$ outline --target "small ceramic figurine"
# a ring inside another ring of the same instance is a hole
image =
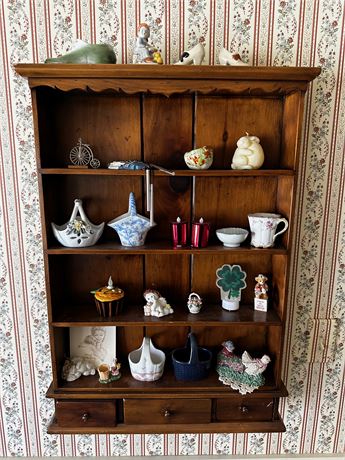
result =
[[[251,169],[259,169],[263,165],[264,159],[264,152],[262,147],[260,144],[260,139],[256,136],[251,136],[246,133],[247,135],[240,138],[237,142],[237,148],[234,153],[231,166],[232,169],[242,170]]]
[[[161,317],[172,313],[175,311],[171,307],[158,291],[154,289],[147,289],[143,295],[147,303],[144,306],[144,312],[145,316],[152,316]]]
[[[177,65],[190,65],[192,64],[197,65],[201,65],[201,64],[204,59],[205,54],[205,50],[204,46],[200,43],[196,45],[191,49],[187,51],[184,51],[180,57],[179,61],[174,64]]]
[[[254,303],[254,308],[255,310],[267,312],[268,296],[267,291],[268,293],[268,287],[266,283],[268,279],[267,277],[261,274],[259,274],[255,279],[257,283],[256,284],[254,290],[254,296],[255,294]]]
[[[148,39],[150,36],[150,29],[147,23],[142,23],[139,25],[137,37],[133,54],[133,64],[140,64],[142,63],[147,64],[162,64],[163,62],[160,52],[153,46],[149,44]]]
[[[121,374],[119,371],[121,364],[117,362],[117,361],[116,357],[112,366],[107,365],[109,364],[104,363],[100,364],[97,370],[99,374],[99,382],[103,384],[106,384],[117,380],[121,378]]]
[[[223,47],[219,54],[219,62],[221,65],[240,66],[246,66],[249,64],[244,63],[241,58],[241,56],[237,53],[232,53],[230,52],[224,48]]]
[[[73,381],[77,379],[81,376],[95,375],[95,369],[93,363],[82,357],[76,357],[72,358],[67,358],[63,366],[62,373],[62,378],[67,381]]]
[[[234,311],[239,309],[239,304],[241,297],[241,290],[246,287],[246,274],[239,265],[234,265],[224,264],[222,267],[218,268],[216,272],[217,277],[216,286],[221,290],[222,308],[230,311]]]
[[[242,394],[250,393],[264,384],[265,380],[262,374],[271,360],[268,355],[263,355],[262,358],[252,358],[246,350],[241,357],[237,356],[234,352],[235,347],[232,341],[229,340],[222,343],[223,348],[219,353],[217,357],[217,365],[216,370],[219,375],[219,380],[233,389],[237,390]]]
[[[202,300],[200,296],[197,293],[193,292],[191,294],[190,292],[188,299],[187,306],[190,312],[191,313],[196,314],[200,312],[202,305]]]
[[[269,356],[267,355],[263,355],[262,358],[255,358],[253,359],[247,351],[244,351],[242,355],[242,362],[245,368],[245,372],[250,375],[258,375],[262,373],[266,370],[267,366],[271,360]]]
[[[81,40],[77,40],[72,46],[70,51],[64,55],[56,58],[49,58],[45,60],[46,64],[54,63],[71,64],[116,64],[116,56],[113,49],[110,45],[106,44],[89,44]]]

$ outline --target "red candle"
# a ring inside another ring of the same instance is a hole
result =
[[[206,222],[204,222],[203,218],[200,218],[199,222],[194,222],[192,223],[192,227],[191,246],[194,247],[206,247],[208,243],[209,234],[210,230],[210,224]]]
[[[178,217],[175,222],[171,222],[172,234],[173,247],[175,248],[184,247],[187,245],[187,222],[183,221],[181,221],[180,217]]]

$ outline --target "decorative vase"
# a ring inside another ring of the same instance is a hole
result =
[[[151,224],[149,219],[137,213],[134,193],[130,191],[129,198],[129,203],[128,212],[110,221],[107,225],[114,229],[119,235],[122,246],[131,247],[141,246],[144,245],[146,236],[151,227],[156,225],[155,223]]]

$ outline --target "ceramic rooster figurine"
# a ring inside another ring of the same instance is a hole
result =
[[[245,368],[245,372],[250,375],[257,375],[263,373],[267,367],[268,364],[271,360],[269,356],[267,355],[263,355],[261,359],[257,358],[252,358],[248,352],[244,351],[242,355],[242,362]]]

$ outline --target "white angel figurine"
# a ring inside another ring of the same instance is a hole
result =
[[[143,294],[145,299],[147,303],[144,307],[144,312],[145,316],[152,316],[161,317],[170,314],[174,312],[170,305],[167,302],[165,298],[161,296],[161,295],[157,290],[151,289],[147,289]]]

